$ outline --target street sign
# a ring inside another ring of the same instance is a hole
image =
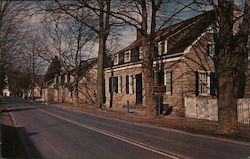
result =
[[[165,93],[166,91],[166,86],[154,86],[153,88],[153,92],[156,93]]]

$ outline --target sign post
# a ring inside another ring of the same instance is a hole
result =
[[[166,91],[166,86],[154,86],[153,90],[158,99],[158,115],[162,114],[161,113],[161,108],[162,100],[161,100],[163,96],[163,95]]]

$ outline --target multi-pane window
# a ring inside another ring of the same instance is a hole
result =
[[[126,94],[134,94],[134,80],[133,75],[127,75],[126,78]]]
[[[163,40],[159,42],[158,43],[158,55],[161,55],[167,52],[167,40]]]
[[[115,54],[114,57],[114,65],[117,65],[119,61],[119,59],[118,54]]]
[[[198,91],[199,95],[205,95],[210,94],[210,77],[208,72],[202,71],[198,71]]]
[[[172,90],[172,74],[171,70],[165,70],[164,73],[164,84],[166,87],[166,92],[167,94],[171,94]]]
[[[210,57],[214,57],[215,55],[215,43],[214,42],[210,42],[209,44],[208,42],[208,54]]]
[[[140,47],[139,50],[139,59],[143,59],[143,47]]]
[[[126,51],[124,54],[124,62],[130,62],[131,58],[131,51]]]

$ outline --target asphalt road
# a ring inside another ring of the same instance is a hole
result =
[[[48,159],[135,159],[158,159],[169,158],[226,159],[250,159],[250,143],[247,143],[224,139],[193,134],[172,129],[162,128],[142,124],[138,124],[98,116],[94,114],[74,112],[39,103],[28,103],[19,101],[12,98],[4,98],[3,101],[11,106],[9,110],[15,121],[15,125],[23,130],[24,139],[28,140],[28,145],[37,151],[41,158]]]

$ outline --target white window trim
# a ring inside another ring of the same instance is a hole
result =
[[[143,59],[143,47],[139,47],[139,58],[140,60]]]
[[[68,75],[66,73],[64,76],[64,82],[67,83],[68,77]]]
[[[158,42],[158,55],[168,54],[167,53],[167,39],[163,40],[162,40]],[[164,46],[161,45],[165,44],[164,45]],[[163,48],[164,50],[165,51],[162,50]],[[161,49],[160,50],[160,48],[161,48]]]
[[[131,50],[124,52],[124,62],[130,62],[131,60]],[[126,55],[128,54],[128,59]]]
[[[199,89],[200,89],[200,73],[206,73],[207,74],[206,78],[207,76],[207,89],[206,87],[207,91],[206,93],[200,93],[200,90],[197,90],[199,91],[199,96],[209,96],[210,94],[210,75],[211,71],[198,70],[200,71],[198,71],[199,75],[199,82],[198,80],[199,84],[198,82],[199,86]]]
[[[208,54],[210,57],[215,57],[215,45],[217,43],[213,42],[208,42]],[[214,47],[213,50],[214,48],[214,52],[212,53],[210,52],[210,48],[209,47],[212,46]]]
[[[172,89],[171,91],[172,87],[171,89],[172,81],[172,70],[170,69],[165,69],[164,72],[164,84],[166,87],[167,80],[166,82],[167,73],[170,73],[170,83],[171,81],[170,86],[170,93],[169,91],[168,93],[166,88],[166,93],[167,95],[171,95],[172,93]]]
[[[119,54],[114,54],[114,65],[118,65],[119,61]]]

